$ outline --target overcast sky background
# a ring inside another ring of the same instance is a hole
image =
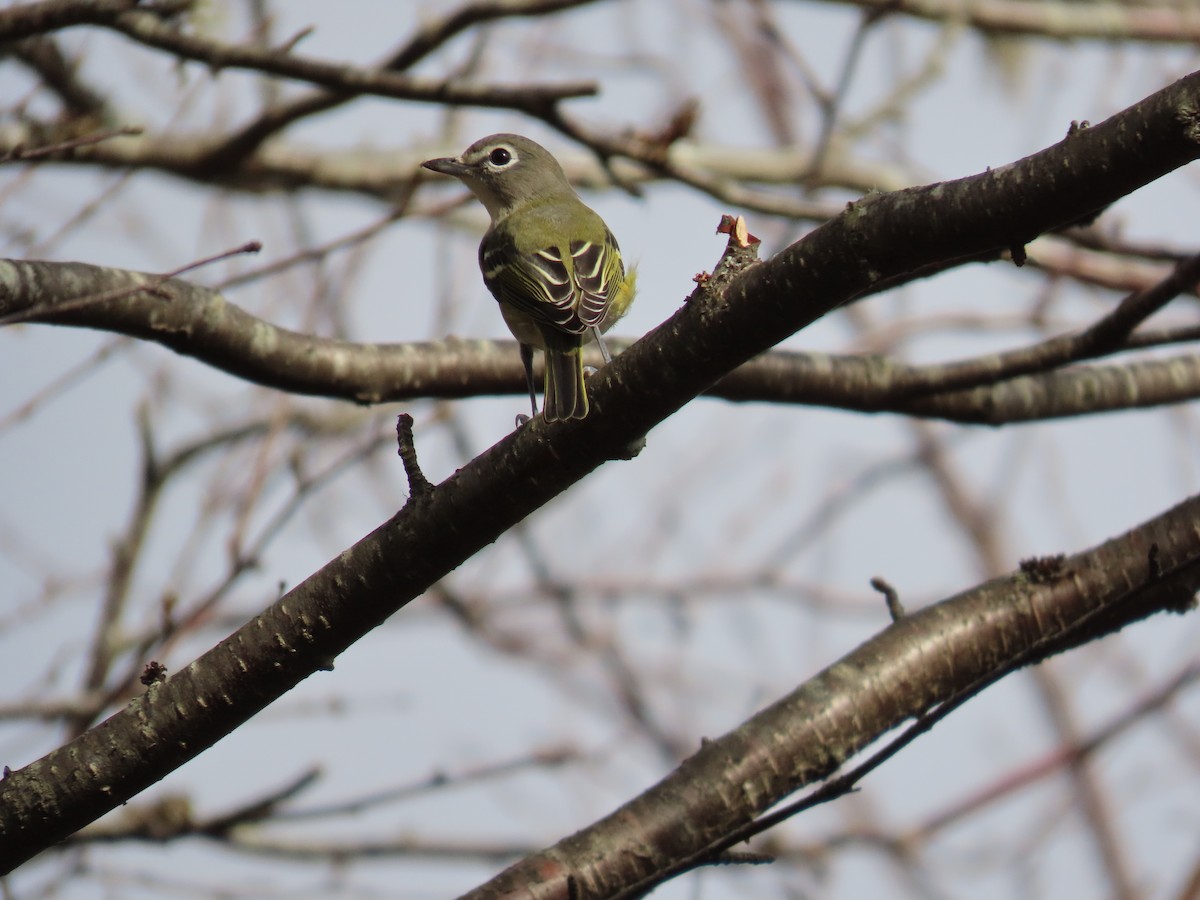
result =
[[[593,583],[646,581],[645,598],[595,610],[655,686],[656,715],[695,741],[723,732],[887,626],[885,609],[867,580],[884,575],[912,608],[973,586],[982,576],[911,456],[911,429],[900,418],[699,399],[654,431],[635,462],[609,464],[531,519],[525,538],[544,548],[559,577]],[[389,836],[544,845],[590,822],[670,771],[672,763],[623,723],[595,660],[523,661],[482,647],[423,599],[412,604],[290,695],[145,794],[186,793],[204,815],[239,805],[318,765],[323,775],[298,808],[571,744],[589,759],[561,772],[521,774],[469,790],[443,792],[340,822],[323,837]],[[161,348],[83,330],[31,325],[0,329],[0,705],[70,693],[77,682],[113,541],[127,521],[140,468],[134,409],[150,401],[158,445],[165,449],[274,407],[279,397]],[[1194,406],[995,430],[953,430],[954,460],[1004,521],[1010,567],[1025,556],[1080,551],[1163,510],[1200,486]],[[292,198],[219,196],[161,175],[139,175],[89,220],[36,255],[19,239],[19,224],[47,238],[116,181],[114,174],[61,166],[37,171],[0,170],[0,252],[161,272],[257,238],[264,253],[188,276],[205,284],[361,228],[387,212],[384,203],[312,192]],[[640,0],[498,26],[481,76],[506,81],[599,77],[601,94],[567,108],[594,128],[654,127],[685,96],[702,99],[698,138],[725,146],[771,146],[758,107],[744,99],[740,65],[713,35],[711,4]],[[1195,68],[1197,51],[1028,42],[1010,82],[975,34],[954,38],[940,77],[891,133],[918,183],[973,174],[1038,151],[1060,139],[1072,119],[1100,120]],[[354,439],[313,453],[327,462],[379,434],[379,450],[324,488],[286,527],[221,611],[226,633],[387,518],[404,501],[405,481],[388,435],[398,411],[412,411],[424,473],[436,483],[507,433],[525,400],[500,396],[440,404],[417,402],[356,411],[334,401],[295,399],[316,416],[361,416]],[[189,840],[169,846],[99,847],[90,855],[98,875],[65,883],[60,898],[249,895],[439,898],[474,886],[500,865],[394,859],[338,867],[266,862]],[[928,815],[1056,746],[1026,676],[993,687],[866,781],[863,792],[787,825],[789,834],[813,840],[857,820],[894,828]],[[448,227],[405,219],[369,244],[340,304],[348,336],[370,342],[508,336],[474,264],[482,211],[469,207]],[[938,863],[958,873],[954,896],[1103,895],[1089,844],[1059,798],[1017,796],[932,843]],[[639,266],[640,299],[615,333],[634,339],[668,317],[720,255],[724,240],[713,232],[725,207],[678,186],[653,185],[641,201],[612,190],[585,194]],[[1198,844],[1197,766],[1185,740],[1138,734],[1106,751],[1098,763],[1123,803],[1122,833],[1150,896],[1165,896],[1153,872],[1175,872]],[[85,70],[138,121],[187,130],[248,118],[258,97],[251,76],[177,68],[113,35],[75,28],[62,43],[87,55]],[[444,109],[366,98],[303,125],[287,139],[335,149],[371,148],[440,156],[494,130],[525,132],[561,155],[582,151],[515,114],[463,111],[446,146]],[[1084,728],[1101,724],[1195,654],[1197,616],[1157,618],[1054,663],[1074,690]],[[131,622],[153,622],[164,589],[199,597],[224,572],[226,531],[194,528],[212,485],[240,474],[215,458],[169,492],[136,578]],[[664,898],[916,896],[879,852],[866,848],[840,854],[808,882],[781,868],[710,872],[659,889]],[[357,3],[280,3],[278,36],[318,24],[297,50],[312,57],[367,63],[383,57],[434,3]],[[1025,308],[1038,277],[1000,264],[969,267],[909,286],[865,306],[878,319]],[[1198,174],[1193,165],[1124,200],[1112,211],[1132,238],[1195,247]],[[520,539],[511,533],[451,577],[457,591],[509,598],[508,622],[536,643],[546,615],[519,602],[532,577]],[[896,20],[872,34],[848,97],[847,116],[868,108],[941,37],[939,28]],[[842,600],[834,614],[771,592],[700,598],[681,616],[651,586],[747,573],[779,560],[776,570]],[[776,3],[785,33],[827,85],[834,79],[857,18],[839,5]],[[329,333],[308,319],[315,280],[343,278],[345,258],[228,292],[229,300],[278,325]],[[951,359],[1029,340],[1028,331],[977,335],[943,328],[904,345],[912,361]],[[47,725],[0,721],[0,760],[16,769],[58,745],[62,734]],[[858,331],[837,313],[788,340],[791,349],[855,352]],[[13,412],[101,348],[118,343],[113,356],[15,422]],[[1069,287],[1056,316],[1096,317],[1112,295]],[[59,872],[52,857],[12,878],[15,897],[32,896]],[[751,214],[767,257],[803,230]],[[174,672],[224,634],[204,633],[161,660]],[[469,52],[463,37],[417,69],[444,74]],[[815,539],[802,537],[839,491],[854,498]],[[205,9],[220,33],[242,35],[241,17],[222,3]],[[251,521],[251,532],[289,497],[283,474]],[[22,91],[22,73],[0,66],[0,92]],[[1180,721],[1196,722],[1195,691],[1175,710]],[[48,577],[68,580],[52,602],[40,602]],[[449,184],[422,193],[449,199],[459,188]]]

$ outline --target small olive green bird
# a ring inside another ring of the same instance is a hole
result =
[[[519,344],[535,418],[537,405],[532,363],[534,347],[545,354],[544,417],[547,422],[585,418],[589,410],[582,359],[582,346],[587,339],[596,339],[606,363],[612,359],[601,337],[627,310],[635,295],[636,271],[626,272],[616,240],[599,215],[584,204],[569,183],[559,163],[547,150],[528,138],[512,134],[495,134],[476,141],[457,158],[436,158],[421,163],[425,168],[460,179],[486,207],[492,221],[479,246],[479,262],[485,285],[497,300],[506,323]]]

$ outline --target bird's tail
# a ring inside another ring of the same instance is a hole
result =
[[[547,422],[586,418],[589,408],[584,378],[581,346],[568,349],[554,349],[547,347],[545,353],[545,381],[543,415]]]

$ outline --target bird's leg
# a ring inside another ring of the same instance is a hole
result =
[[[600,330],[598,326],[592,326],[592,330],[595,340],[598,345],[604,361],[606,365],[612,362],[612,357],[606,346]]]
[[[538,414],[538,409],[536,401],[536,389],[533,372],[533,347],[524,343],[519,343],[520,356],[525,371],[532,411],[531,418],[536,418]],[[517,428],[529,421],[522,415],[517,415]]]
[[[611,363],[612,357],[605,343],[600,330],[599,326],[592,326],[591,329],[592,336],[599,348],[605,365]],[[594,367],[585,366],[585,374],[589,376],[593,375],[597,371]]]

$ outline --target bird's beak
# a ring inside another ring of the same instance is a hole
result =
[[[420,164],[425,168],[435,172],[456,177],[460,177],[468,171],[468,167],[458,158],[434,158]]]

